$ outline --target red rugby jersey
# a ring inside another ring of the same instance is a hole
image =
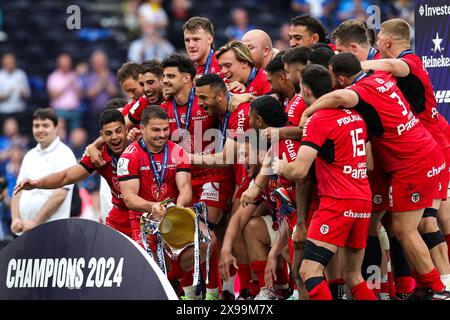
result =
[[[247,130],[251,128],[249,123],[249,119],[250,103],[243,103],[238,106],[235,111],[229,113],[228,120],[226,114],[219,115],[219,127],[225,135],[224,144],[227,138],[236,139],[240,136],[244,134]],[[236,183],[238,186],[242,184],[248,179],[245,166],[243,164],[235,163],[233,166],[234,175]],[[221,171],[221,178],[226,179],[232,175],[231,168],[229,169],[225,169]]]
[[[302,98],[300,93],[298,93],[293,96],[289,101],[289,102],[285,108],[285,111],[288,117],[288,119],[289,123],[295,126],[298,126],[300,122],[301,117],[307,106],[303,99]]]
[[[211,73],[217,74],[221,75],[219,66],[218,61],[214,52],[213,53],[211,57],[211,62],[209,63],[209,67],[207,72],[205,74],[205,68],[208,63],[208,59],[204,65],[196,67],[196,74],[199,75],[203,75]]]
[[[204,138],[204,135],[207,130],[215,127],[217,118],[208,116],[198,103],[198,98],[194,95],[189,122],[188,131],[190,135],[190,151],[186,148],[189,153],[202,153],[213,141]],[[184,131],[185,127],[189,101],[184,105],[177,105],[173,98],[162,103],[161,107],[166,110],[169,116],[170,132],[170,139],[176,142],[180,141],[181,137],[185,137]],[[214,168],[203,168],[194,166],[192,172],[192,179],[207,182],[215,181],[222,176],[222,169]],[[177,112],[181,131],[178,129],[177,120]],[[176,113],[174,108],[176,108]]]
[[[315,161],[315,165],[318,187],[318,194],[343,199],[358,199],[371,201],[371,192],[367,176],[366,155],[365,145],[367,138],[367,132],[366,125],[362,117],[357,113],[352,110],[346,109],[326,109],[316,112],[306,123],[303,132],[302,145],[312,147],[318,151],[318,156]]]
[[[260,69],[252,68],[252,72],[251,71],[250,76],[246,84],[244,84],[246,88],[246,93],[250,93],[254,95],[255,96],[260,96],[265,94],[271,91],[270,84],[267,78],[267,74],[265,70],[264,69]],[[256,72],[254,77],[251,76],[253,72]]]
[[[120,158],[118,162],[118,167],[117,174],[120,181],[125,181],[131,179],[139,179],[140,186],[138,195],[145,200],[153,202],[160,202],[170,197],[175,202],[179,194],[176,183],[175,178],[177,172],[182,171],[190,172],[189,158],[185,150],[176,144],[170,141],[166,143],[168,152],[167,159],[167,167],[163,179],[161,187],[159,189],[158,184],[153,172],[148,152],[141,145],[141,139],[129,145]],[[153,154],[157,170],[161,174],[162,166],[164,162],[165,148],[161,152]]]
[[[395,78],[389,73],[385,72],[377,72],[370,76],[365,76],[347,88],[356,92],[359,97],[359,102],[354,109],[361,114],[367,125],[368,133],[372,143],[374,157],[381,165],[385,171],[389,172],[408,167],[418,160],[423,158],[436,147],[436,143],[430,134],[413,114],[409,104],[397,86]]]
[[[298,151],[301,145],[301,141],[297,140],[284,139],[280,139],[279,141],[272,146],[273,157],[277,157],[282,160],[283,154],[285,154],[288,163],[292,162],[296,160]],[[279,178],[281,185],[287,189],[290,194],[292,202],[296,204],[295,187],[295,182],[287,179],[281,176]]]
[[[130,107],[130,103],[123,109],[122,113],[125,117],[128,113],[129,120],[135,125],[139,125],[140,124],[143,110],[150,104],[146,96],[142,95],[139,99],[138,101],[132,100],[135,101]]]
[[[448,148],[449,144],[445,135],[446,126],[441,123],[439,119],[441,117],[437,109],[437,104],[431,82],[428,73],[424,67],[419,56],[413,54],[411,50],[406,50],[400,54],[399,58],[408,64],[410,71],[409,75],[405,77],[397,77],[397,84],[406,99],[409,103],[412,111],[429,131],[438,144],[443,149]]]
[[[90,174],[96,171],[106,180],[111,190],[112,198],[112,203],[116,206],[121,210],[128,210],[123,200],[123,196],[121,192],[117,174],[117,166],[118,158],[116,158],[104,143],[101,149],[102,157],[106,164],[99,168],[94,166],[91,161],[90,157],[84,155],[79,164],[85,168]]]

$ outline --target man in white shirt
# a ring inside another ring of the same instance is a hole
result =
[[[17,181],[19,182],[25,179],[37,179],[55,172],[61,171],[76,164],[76,159],[72,151],[61,141],[57,135],[57,128],[58,119],[54,110],[50,108],[36,110],[33,115],[33,135],[38,144],[25,155],[22,163]],[[11,230],[14,234],[19,235],[45,222],[70,217],[71,201],[72,197],[73,185],[69,185],[59,189],[51,190],[46,190],[38,189],[14,193],[11,203],[11,213],[12,217]]]

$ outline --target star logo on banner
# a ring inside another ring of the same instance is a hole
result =
[[[437,32],[436,34],[436,38],[432,39],[432,40],[434,44],[434,49],[432,49],[433,52],[437,52],[437,51],[441,52],[442,51],[441,44],[443,39],[441,38],[439,38],[439,34]]]

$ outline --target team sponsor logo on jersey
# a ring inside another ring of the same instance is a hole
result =
[[[297,156],[297,152],[294,147],[294,142],[293,144],[292,140],[285,140],[286,148],[291,161],[295,160]]]
[[[181,119],[180,120],[182,124],[185,124],[186,122],[186,114],[182,114],[184,115],[181,115]]]
[[[203,186],[203,190],[201,195],[200,200],[204,200],[219,201],[219,190],[220,184],[216,183],[215,182],[216,186],[215,187],[214,183],[208,183]]]
[[[245,118],[245,114],[244,110],[241,109],[238,113],[238,123],[236,133],[243,133],[244,131]]]
[[[429,177],[430,178],[440,174],[442,170],[444,170],[446,166],[446,165],[445,161],[442,165],[437,168],[436,169],[433,165],[432,169],[427,172],[427,177]]]
[[[382,196],[378,194],[374,196],[373,201],[374,203],[378,205],[381,204],[382,200]]]
[[[320,232],[324,235],[328,233],[329,233],[329,226],[325,224],[323,224],[320,228]]]
[[[412,194],[411,197],[411,201],[414,203],[416,203],[420,201],[420,194],[416,192]]]
[[[419,122],[418,118],[417,118],[410,112],[409,116],[407,117],[411,119],[409,121],[403,124],[403,123],[397,126],[397,131],[399,136],[400,136],[405,132],[410,130]]]
[[[129,163],[129,159],[124,158],[120,158],[118,162],[118,163],[117,175],[120,176],[129,175],[129,168],[128,170]]]
[[[345,125],[356,121],[363,121],[362,117],[360,115],[352,114],[351,115],[338,119],[337,122],[339,126]]]
[[[351,209],[344,212],[344,216],[348,218],[362,219],[366,219],[371,217],[371,213],[363,213],[353,212]]]
[[[367,172],[366,163],[359,163],[358,166],[358,168],[353,168],[352,166],[348,165],[344,165],[343,172],[345,174],[351,175],[352,178],[357,179],[366,179],[367,177]]]
[[[300,95],[296,95],[295,99],[291,105],[288,110],[288,117],[290,117],[291,118],[295,116],[294,114],[297,106],[300,102],[301,100],[302,99]]]
[[[384,93],[390,90],[395,84],[395,82],[391,81],[384,83],[384,80],[383,80],[379,78],[375,78],[375,82],[376,81],[379,83],[384,85],[376,88],[380,93]]]

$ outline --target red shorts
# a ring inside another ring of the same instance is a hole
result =
[[[305,223],[306,228],[308,229],[311,223],[312,218],[315,212],[318,210],[319,206],[319,201],[320,199],[317,193],[317,185],[314,185],[311,197],[311,202],[309,211],[308,211]]]
[[[106,218],[105,224],[110,227],[126,235],[131,238],[132,233],[131,231],[131,227],[129,217],[129,211],[127,208],[126,210],[113,206],[111,210]]]
[[[378,212],[387,211],[390,207],[389,195],[390,177],[388,174],[381,170],[375,168],[374,170],[369,172],[368,175],[370,185],[372,193],[372,212]]]
[[[225,179],[213,182],[195,181],[195,179],[192,183],[192,193],[193,191],[192,201],[193,203],[204,202],[208,206],[224,210],[228,210],[231,204],[231,200],[235,189],[235,183],[234,179]]]
[[[392,212],[403,212],[424,209],[432,206],[433,199],[440,199],[439,183],[441,178],[440,175],[445,168],[445,159],[441,150],[437,147],[419,161],[415,162],[412,166],[392,172],[391,180],[392,192]]]
[[[371,201],[354,199],[338,199],[326,196],[321,196],[319,207],[313,216],[307,234],[307,238],[332,244],[341,247],[348,247],[360,249],[365,248],[368,235],[371,214],[372,208]]]
[[[446,169],[441,172],[440,189],[440,196],[441,200],[446,200],[448,196],[448,192],[450,172],[450,148],[447,148],[443,150],[443,151],[446,161]]]

